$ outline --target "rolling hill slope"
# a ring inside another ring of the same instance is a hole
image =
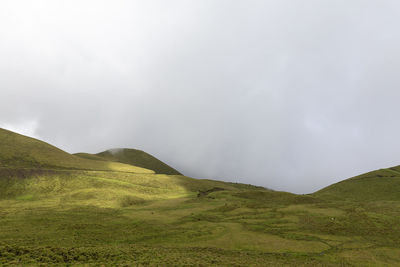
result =
[[[377,170],[348,179],[329,186],[320,190],[312,195],[322,198],[336,200],[344,199],[348,200],[359,201],[400,201],[400,176],[399,167],[395,167],[391,168]]]
[[[134,165],[141,164],[158,172],[173,171],[153,158],[133,150],[123,150],[121,154],[109,152],[105,153],[72,155],[41,141],[0,129],[0,265],[12,266],[286,266],[397,266],[400,262],[400,208],[398,167],[380,170],[349,179],[330,186],[310,195],[298,195],[286,192],[279,192],[255,186],[217,181],[196,179],[179,175],[160,174]]]
[[[132,149],[120,148],[122,149],[112,149],[96,154],[78,153],[74,155],[84,158],[99,160],[103,160],[128,164],[144,168],[153,170],[158,174],[181,175],[179,172],[153,156],[145,152],[140,150]]]
[[[44,142],[33,138],[28,137],[0,128],[0,167],[17,168],[53,168],[76,169],[97,170],[118,171],[122,171],[138,173],[153,173],[153,171],[143,168],[117,162],[109,162],[96,160],[84,159],[70,154]]]

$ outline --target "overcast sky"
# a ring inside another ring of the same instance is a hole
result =
[[[1,0],[0,5],[0,126],[42,139],[69,152],[97,152],[114,147],[129,147],[142,149],[156,156],[189,176],[255,184],[275,189],[299,193],[309,193],[340,180],[371,170],[400,164],[400,2],[396,0],[242,0],[220,0],[66,1],[35,1]]]

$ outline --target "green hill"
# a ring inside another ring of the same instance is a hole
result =
[[[329,186],[320,190],[313,195],[315,196],[327,199],[338,200],[342,199],[358,201],[400,201],[400,173],[399,171],[400,167],[395,167],[391,168],[377,170],[348,179]]]
[[[150,170],[116,162],[108,162],[96,160],[84,159],[70,154],[44,142],[33,138],[28,137],[0,128],[0,167],[19,168],[52,168],[75,169],[97,170],[122,171],[140,173],[153,173]]]
[[[96,154],[78,153],[74,155],[84,158],[98,160],[103,160],[128,164],[144,168],[153,170],[158,174],[181,175],[179,172],[153,156],[143,151],[134,149],[113,149],[109,150]]]
[[[87,154],[72,155],[41,141],[0,129],[0,266],[397,266],[400,261],[400,200],[398,196],[398,168],[380,170],[346,180],[309,195],[298,195],[286,192],[279,192],[251,185],[196,179],[179,175],[161,174],[150,171],[163,172],[173,171],[152,157],[134,150],[111,151],[93,155]]]

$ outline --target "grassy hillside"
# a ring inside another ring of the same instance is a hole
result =
[[[351,201],[329,201],[313,196],[272,191],[248,185],[234,184],[208,180],[198,180],[186,177],[156,174],[140,174],[116,172],[69,170],[14,170],[0,176],[0,262],[15,265],[39,264],[70,265],[149,265],[172,266],[180,265],[227,266],[254,266],[277,265],[308,266],[322,265],[326,266],[347,265],[393,265],[400,262],[400,202],[379,202],[359,204]]]
[[[112,149],[96,154],[78,153],[74,155],[76,155],[84,158],[98,160],[103,160],[128,164],[153,170],[158,174],[180,175],[181,173],[149,154],[143,151],[134,149]]]
[[[73,156],[43,142],[2,130],[0,134],[0,154],[3,160],[0,169],[0,266],[222,266],[395,266],[400,264],[400,201],[397,197],[397,168],[376,171],[338,183],[310,195],[300,195],[269,190],[256,186],[208,180],[202,180],[176,175],[99,170],[111,162],[106,157],[87,154],[85,159]]]
[[[342,199],[356,201],[374,201],[378,200],[395,201],[400,201],[400,176],[399,167],[392,168],[376,170],[362,175],[351,178],[329,186],[313,194],[321,198],[336,200],[340,200]]]
[[[152,171],[147,169],[117,162],[110,162],[95,160],[85,159],[72,155],[46,143],[33,138],[28,137],[0,128],[0,167],[35,168],[55,168],[78,169],[97,170],[120,171],[140,173],[152,173]]]

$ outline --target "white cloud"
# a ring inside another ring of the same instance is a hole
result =
[[[254,0],[250,1],[232,0],[145,0],[141,1],[57,0],[26,1],[2,0],[0,5],[0,122],[17,131],[40,137],[70,152],[97,152],[114,147],[133,147],[154,154],[184,173],[197,177],[218,178],[256,184],[276,189],[300,192],[308,192],[358,173],[400,163],[399,150],[400,78],[400,38],[397,33],[400,22],[400,2],[396,0],[334,0]],[[32,117],[38,120],[25,120]]]

